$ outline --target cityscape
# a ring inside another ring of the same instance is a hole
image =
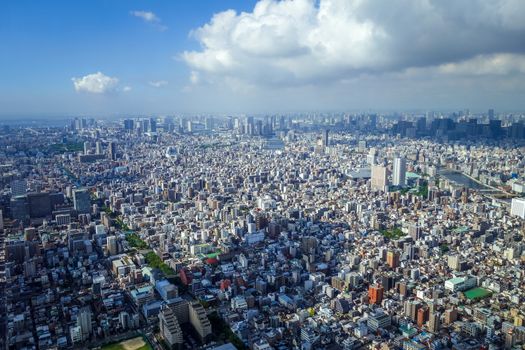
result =
[[[465,3],[422,1],[278,0],[179,3],[139,1],[133,4],[96,2],[77,4],[88,13],[75,19],[75,4],[51,0],[50,5],[8,2],[0,38],[7,34],[10,53],[0,60],[0,135],[0,350],[39,350],[82,349],[105,350],[365,350],[466,350],[525,349],[525,106],[524,3],[508,0]],[[160,41],[186,32],[196,44],[175,44],[174,73],[168,78],[157,78],[168,63],[151,58],[161,54]],[[31,33],[51,46],[41,52],[42,65],[31,65],[26,76],[18,65],[28,60],[24,48],[9,45]],[[114,46],[130,57],[129,61],[114,63],[103,49]],[[82,54],[85,75],[73,73],[67,59]],[[61,69],[72,78],[47,81],[44,76]],[[101,28],[90,39],[80,35],[87,25]],[[89,50],[71,46],[77,39],[89,44]],[[42,26],[20,27],[32,17]],[[63,61],[56,48],[69,47]],[[122,35],[122,43],[112,42],[113,35]],[[411,21],[415,27],[406,29],[403,20]],[[189,73],[189,83],[176,80]]]

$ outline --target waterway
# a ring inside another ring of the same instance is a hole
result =
[[[486,190],[490,189],[490,188],[473,180],[465,175],[459,172],[453,170],[447,169],[441,169],[438,173],[450,181],[462,186],[472,189],[479,190]]]

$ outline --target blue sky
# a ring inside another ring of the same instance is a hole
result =
[[[214,13],[228,9],[248,10],[253,7],[253,1],[210,0],[188,1],[102,1],[98,0],[70,1],[44,1],[6,0],[0,6],[0,95],[0,115],[21,114],[104,113],[104,109],[90,108],[90,103],[104,103],[110,113],[133,112],[120,104],[129,103],[128,96],[91,96],[77,93],[74,89],[71,79],[99,71],[109,76],[118,77],[121,83],[132,88],[129,95],[139,95],[146,100],[155,100],[157,95],[173,94],[175,100],[188,80],[189,68],[177,56],[185,50],[199,48],[199,43],[190,37],[191,30],[205,24]],[[131,15],[131,11],[149,11],[156,14],[165,30],[138,17]],[[169,81],[168,85],[161,91],[148,84],[152,81]],[[139,108],[138,113],[148,112]]]
[[[0,118],[18,116],[111,115],[233,113],[376,109],[440,109],[469,108],[474,111],[490,108],[512,111],[525,109],[525,46],[522,41],[525,36],[525,2],[519,0],[471,1],[401,0],[395,2],[347,0],[171,1],[126,1],[122,0],[48,1],[4,0],[0,6]]]

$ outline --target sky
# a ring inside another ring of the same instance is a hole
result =
[[[5,0],[0,3],[0,117],[90,115],[97,116],[161,114],[198,114],[285,113],[295,111],[396,110],[428,109],[433,110],[468,109],[482,112],[492,107],[499,111],[525,111],[525,0],[281,0],[200,0],[196,1],[116,0],[39,1]]]

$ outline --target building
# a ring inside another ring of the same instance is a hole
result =
[[[110,142],[108,146],[109,154],[110,159],[113,160],[117,160],[117,147],[115,142]]]
[[[27,181],[24,179],[20,180],[13,180],[10,185],[11,187],[11,194],[13,197],[18,196],[22,196],[26,195],[27,189]]]
[[[466,276],[468,277],[458,277],[447,280],[444,285],[445,289],[446,289],[452,292],[461,291],[463,291],[476,287],[477,283],[477,279],[476,278],[471,276]]]
[[[175,314],[171,308],[166,306],[161,309],[158,316],[159,318],[160,333],[162,337],[171,349],[182,349],[183,343],[183,336],[182,331],[180,327],[179,322]]]
[[[108,236],[106,240],[107,240],[107,251],[110,256],[112,256],[118,254],[117,237],[115,236]]]
[[[367,325],[367,327],[373,332],[377,331],[379,329],[383,329],[389,327],[391,324],[391,317],[387,314],[380,310],[377,311],[372,313],[368,316]]]
[[[439,332],[439,331],[441,327],[441,314],[437,312],[433,312],[435,313],[431,313],[429,317],[428,328],[429,331],[435,333]]]
[[[383,297],[384,291],[383,287],[375,286],[370,286],[368,291],[369,299],[369,303],[372,304],[381,304]]]
[[[80,333],[81,341],[85,341],[88,340],[92,332],[92,323],[91,316],[92,314],[90,308],[86,306],[81,309],[77,316],[77,325],[80,329]]]
[[[387,264],[393,269],[399,267],[400,263],[400,257],[398,252],[392,251],[388,251],[387,254]]]
[[[381,165],[373,165],[371,169],[371,186],[373,190],[385,191],[387,189],[388,183],[388,172],[386,167]]]
[[[393,185],[402,187],[406,185],[406,161],[405,159],[400,157],[396,157],[394,160],[393,173]]]
[[[73,191],[73,196],[74,208],[78,213],[83,214],[89,213],[91,209],[91,203],[90,194],[88,190],[86,189],[77,189]]]
[[[209,322],[206,312],[203,307],[199,302],[193,302],[189,304],[189,320],[191,324],[199,336],[201,341],[204,343],[209,339],[212,333],[210,320]]]
[[[323,133],[323,147],[328,147],[329,145],[329,130],[327,129],[325,129]]]
[[[511,204],[511,215],[518,216],[523,219],[525,219],[525,198],[513,198]]]

